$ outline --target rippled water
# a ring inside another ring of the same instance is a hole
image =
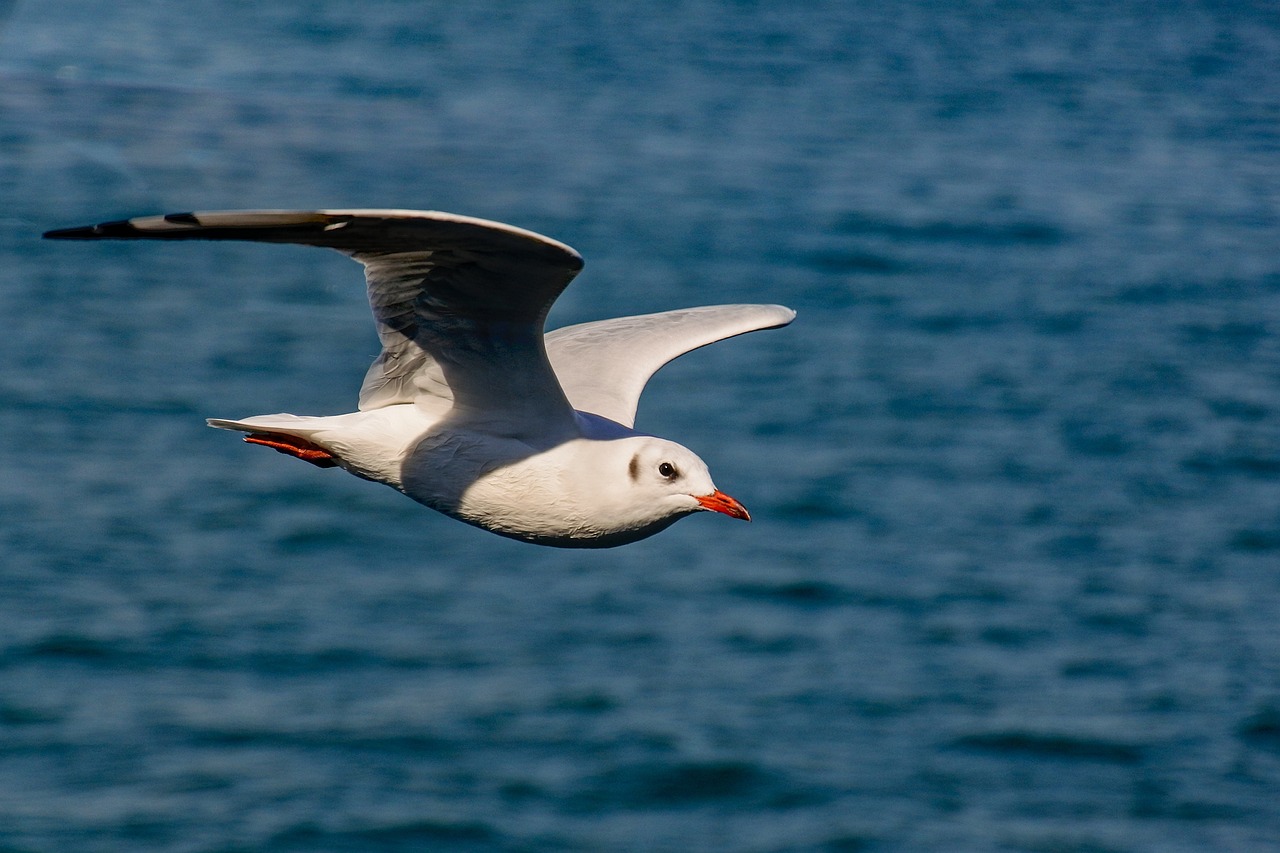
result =
[[[1265,3],[1153,10],[1149,4],[654,4],[97,2],[11,3],[0,39],[0,429],[0,847],[7,851],[834,850],[1202,851],[1280,846],[1280,24]],[[141,213],[249,207],[431,207],[508,221],[570,242],[588,258],[551,324],[719,301],[782,301],[801,312],[794,326],[709,347],[662,371],[642,401],[640,425],[693,447],[757,519],[750,526],[701,515],[641,544],[602,553],[563,552],[511,543],[433,514],[387,489],[252,448],[202,426],[204,416],[347,411],[376,346],[356,267],[338,256],[289,246],[44,244],[40,231]]]

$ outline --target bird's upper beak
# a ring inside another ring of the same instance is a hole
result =
[[[735,518],[750,521],[750,516],[746,508],[736,500],[720,490],[716,490],[712,494],[703,496],[694,496],[703,509],[722,513]]]

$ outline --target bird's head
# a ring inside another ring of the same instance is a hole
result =
[[[718,512],[737,519],[751,520],[743,504],[716,488],[704,462],[690,450],[675,442],[655,437],[642,435],[602,443],[603,458],[599,460],[601,481],[616,484],[611,490],[616,500],[611,510],[628,526],[638,529],[652,528],[655,532],[682,517],[703,510]]]

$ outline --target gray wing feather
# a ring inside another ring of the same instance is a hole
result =
[[[601,415],[629,427],[633,426],[639,398],[649,378],[666,363],[687,352],[724,339],[752,331],[785,326],[793,320],[796,312],[779,305],[725,305],[702,307],[592,322],[558,329],[546,335],[546,347],[551,364],[573,408]]]

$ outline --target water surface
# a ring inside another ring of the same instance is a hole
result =
[[[1150,9],[1149,4],[681,3],[602,8],[574,3],[19,3],[0,29],[0,472],[0,847],[11,851],[832,850],[1253,851],[1280,843],[1280,23],[1264,4]],[[709,347],[662,371],[642,400],[639,425],[692,446],[757,519],[750,526],[702,515],[627,549],[585,554],[521,546],[444,519],[383,488],[252,448],[202,426],[204,416],[348,411],[376,345],[356,266],[329,252],[259,245],[47,244],[40,231],[137,214],[202,208],[429,207],[513,222],[574,244],[588,265],[553,313],[552,324],[715,302],[780,301],[800,311],[795,326]]]

